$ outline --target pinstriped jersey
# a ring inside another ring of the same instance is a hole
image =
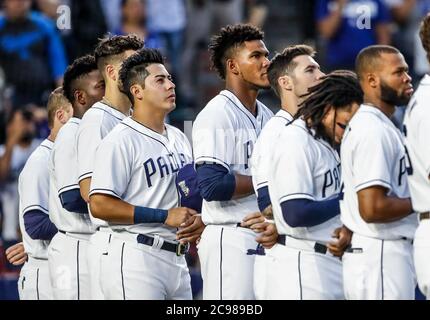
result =
[[[409,198],[406,163],[405,150],[401,133],[384,113],[377,108],[364,103],[353,117],[345,131],[341,147],[343,189],[343,198],[340,202],[342,222],[352,231],[364,236],[388,240],[406,238],[412,239],[417,225],[417,216],[413,214],[396,221],[385,223],[367,223],[362,219],[359,210],[357,193],[361,190],[374,186],[386,187],[388,196],[395,196],[401,198]]]
[[[192,135],[194,158],[195,164],[210,163],[218,164],[224,167],[231,173],[251,176],[250,159],[257,139],[263,127],[273,115],[271,111],[257,100],[257,116],[252,115],[249,111],[231,91],[223,90],[207,104],[197,117],[194,123]],[[209,201],[203,200],[202,211],[202,219],[205,224],[220,224],[239,223],[247,214],[259,211],[255,194],[245,197],[227,201]]]
[[[96,152],[90,195],[97,194],[103,194],[113,196],[133,205],[168,210],[178,206],[180,196],[175,183],[177,173],[180,168],[192,161],[191,147],[185,135],[176,128],[166,124],[166,136],[155,132],[129,117],[116,126],[101,142]],[[110,228],[125,230],[134,233],[153,235],[158,235],[166,239],[175,240],[177,229],[158,223],[147,223],[128,225],[121,225],[109,223]]]
[[[82,214],[68,211],[62,207],[59,196],[61,193],[75,189],[79,192],[78,175],[76,148],[75,144],[76,136],[80,122],[80,119],[72,117],[59,131],[52,149],[51,155],[48,164],[50,175],[49,210],[50,218],[59,230],[78,233],[93,233],[94,229],[91,222],[88,214]]]
[[[340,161],[338,153],[324,139],[316,139],[309,131],[303,119],[298,119],[283,128],[273,143],[277,147],[272,150],[272,165],[268,171],[268,177],[269,193],[276,225],[279,234],[285,234],[296,238],[317,241],[325,243],[332,240],[331,235],[334,229],[341,226],[339,214],[332,218],[318,225],[310,227],[299,227],[293,228],[288,225],[284,219],[281,208],[283,202],[296,199],[306,199],[314,201],[328,200],[338,196],[341,188]]]
[[[19,223],[25,250],[30,257],[42,259],[47,259],[47,248],[50,242],[45,240],[34,240],[26,232],[23,218],[26,213],[33,210],[38,210],[48,215],[49,199],[49,171],[47,165],[53,144],[54,143],[46,139],[35,150],[28,159],[19,177],[18,183],[19,205]]]
[[[425,75],[410,102],[405,112],[403,132],[405,139],[408,179],[413,207],[415,211],[420,212],[430,211],[430,182],[429,178],[430,172],[430,148],[428,139],[430,132],[430,109],[429,105],[430,97],[430,75]]]
[[[293,116],[285,110],[281,109],[267,122],[256,142],[251,159],[251,167],[252,177],[255,193],[259,189],[268,186],[268,172],[272,165],[272,160],[273,150],[277,147],[274,142],[282,129],[284,127],[293,120]]]
[[[102,102],[96,102],[84,115],[80,123],[76,138],[76,144],[78,168],[78,181],[92,177],[94,165],[94,161],[96,150],[104,137],[119,123],[126,117],[123,113],[118,110],[113,108]],[[101,226],[107,226],[106,222],[100,219],[95,218],[90,214],[91,220],[96,227]]]

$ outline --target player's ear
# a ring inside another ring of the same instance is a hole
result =
[[[380,80],[378,76],[376,74],[372,73],[367,73],[366,76],[367,83],[373,88],[377,88],[379,86]]]
[[[105,68],[105,72],[108,78],[112,79],[112,80],[116,81],[117,79],[116,71],[114,66],[110,64],[107,64]]]
[[[130,89],[131,94],[133,95],[135,99],[142,100],[143,96],[143,89],[139,84],[135,84],[131,86]]]
[[[75,100],[79,103],[79,104],[84,105],[86,104],[85,93],[83,91],[79,90],[75,90],[74,95]]]
[[[291,77],[287,76],[289,75],[285,75],[278,78],[278,83],[279,87],[285,90],[292,91],[293,89],[293,83]]]
[[[238,64],[236,63],[234,59],[227,59],[226,64],[226,71],[229,72],[234,73],[232,74],[238,75],[240,72]]]

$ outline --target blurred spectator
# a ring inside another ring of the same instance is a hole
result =
[[[113,33],[114,33],[120,28],[121,22],[121,4],[122,0],[101,0],[100,3],[102,7],[105,18],[105,20],[107,24],[108,32]]]
[[[179,81],[179,67],[182,54],[183,44],[183,37],[186,24],[186,16],[184,0],[146,0],[147,23],[148,35],[150,38],[155,37],[161,41],[161,48],[167,56],[168,62],[171,66],[169,70],[178,83]]]
[[[244,0],[192,0],[188,2],[187,11],[186,44],[183,55],[182,64],[181,81],[178,83],[180,87],[180,97],[183,104],[192,108],[197,108],[197,103],[199,76],[201,66],[195,61],[199,61],[198,54],[201,50],[207,51],[207,44],[211,35],[225,25],[239,23],[244,20]],[[261,21],[261,12],[259,17],[252,18],[256,23]]]
[[[247,13],[248,19],[248,23],[249,23],[260,28],[263,28],[268,12],[267,1],[265,0],[247,0],[248,14]]]
[[[30,12],[32,0],[4,0],[4,16],[0,16],[0,65],[5,71],[7,84],[12,87],[12,100],[14,108],[21,107],[29,103],[44,105],[48,96],[54,85],[60,85],[62,81],[62,75],[66,67],[66,60],[63,45],[52,21],[39,13]]]
[[[390,10],[391,14],[396,26],[393,36],[393,45],[397,47],[403,54],[410,68],[410,75],[412,76],[414,83],[420,80],[423,75],[429,71],[429,66],[423,49],[418,35],[421,21],[426,14],[430,11],[430,0],[384,0],[387,6]]]
[[[375,44],[388,44],[390,41],[390,35],[388,26],[389,18],[388,10],[382,0],[317,0],[316,7],[316,12],[317,27],[320,35],[326,42],[326,64],[327,71],[337,69],[354,69],[355,59],[360,50],[367,46]]]
[[[27,110],[16,110],[12,116],[7,127],[7,134],[6,143],[0,146],[0,180],[2,183],[1,193],[0,194],[3,205],[3,221],[2,236],[5,248],[14,243],[19,239],[18,228],[18,198],[17,183],[18,177],[28,158],[33,151],[42,141],[35,138],[36,129],[33,114]]]
[[[57,17],[57,10],[58,6],[62,4],[62,0],[35,0],[33,7],[34,7],[42,13],[49,18],[54,21],[56,21]]]
[[[120,35],[135,34],[141,39],[145,41],[145,47],[154,48],[160,48],[162,45],[158,36],[156,33],[148,34],[146,26],[147,21],[146,14],[145,0],[121,0],[121,27],[113,33]]]
[[[92,52],[98,42],[98,39],[103,37],[107,32],[107,25],[101,3],[102,0],[93,0],[89,1],[77,0],[70,0],[71,11],[72,33],[71,43],[68,47],[70,51],[71,60]],[[102,1],[106,3],[110,1]]]
[[[147,32],[146,27],[146,15],[145,8],[143,0],[121,0],[121,24],[120,29],[115,34],[123,35],[132,33],[137,35],[141,40],[145,40]]]

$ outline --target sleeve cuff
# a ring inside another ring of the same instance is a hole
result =
[[[313,195],[305,193],[292,193],[294,194],[290,194],[280,197],[279,199],[279,203],[283,203],[283,202],[295,199],[306,199],[310,200],[315,201],[315,197]]]
[[[361,190],[374,186],[381,186],[388,189],[390,192],[392,189],[390,183],[381,179],[374,179],[366,182],[361,183],[355,186],[355,191],[358,192]]]
[[[218,164],[224,167],[228,170],[229,174],[231,172],[230,167],[227,163],[221,160],[214,157],[205,156],[203,157],[199,157],[195,159],[194,164],[194,168],[196,171],[196,166],[205,162],[213,163]]]
[[[89,196],[93,195],[94,194],[103,194],[112,196],[120,199],[121,197],[118,195],[113,191],[109,189],[102,189],[98,188],[100,189],[94,189],[90,190]]]

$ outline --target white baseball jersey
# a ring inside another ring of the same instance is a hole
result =
[[[50,241],[42,240],[34,240],[27,234],[24,223],[24,214],[32,210],[38,210],[49,215],[48,209],[49,205],[49,172],[47,165],[53,144],[50,140],[46,139],[35,150],[28,159],[19,177],[18,183],[19,203],[19,221],[24,247],[27,254],[31,257],[41,259],[47,259],[47,247]]]
[[[12,152],[9,173],[6,182],[1,185],[0,195],[3,208],[3,213],[2,240],[15,240],[19,238],[17,232],[19,225],[19,210],[18,187],[18,177],[27,160],[32,153],[40,144],[44,140],[37,139],[33,139],[30,145],[26,147],[23,147],[19,145],[15,145]],[[5,145],[0,145],[0,156],[3,156],[5,149]]]
[[[279,234],[285,234],[296,238],[317,241],[325,243],[332,240],[331,235],[334,229],[341,226],[339,214],[321,224],[311,227],[300,227],[292,228],[284,220],[280,204],[286,201],[296,199],[307,199],[315,201],[327,200],[336,197],[340,191],[340,161],[338,153],[324,140],[315,138],[308,130],[305,123],[301,118],[284,127],[274,142],[277,148],[273,149],[273,158],[272,165],[268,171],[269,177],[269,193],[271,201],[276,225]]]
[[[101,101],[95,103],[84,115],[80,123],[76,139],[76,144],[78,167],[78,181],[88,178],[91,178],[94,166],[94,159],[97,147],[98,147],[101,141],[112,129],[126,117],[123,113],[118,110],[113,108]],[[106,222],[100,219],[95,218],[90,214],[91,220],[96,227],[101,226],[107,226]]]
[[[192,133],[194,157],[195,164],[212,163],[222,165],[231,173],[251,176],[251,171],[249,161],[256,141],[262,129],[273,114],[267,107],[257,100],[257,116],[252,115],[248,110],[233,93],[227,90],[223,90],[207,104],[197,117],[194,124]],[[202,210],[202,219],[205,224],[220,224],[239,223],[247,214],[259,211],[255,194],[238,199],[226,201],[203,201]]]
[[[75,144],[76,136],[78,130],[80,119],[72,117],[59,131],[52,150],[48,165],[50,173],[49,212],[51,219],[58,229],[66,232],[83,233],[93,233],[93,228],[88,214],[83,214],[70,212],[63,208],[60,199],[59,195],[63,192],[75,189],[79,190],[77,160]]]
[[[381,186],[388,189],[388,195],[403,198],[409,198],[407,179],[405,150],[400,132],[385,114],[377,108],[369,105],[363,104],[351,120],[343,138],[341,148],[343,189],[344,197],[340,202],[342,222],[354,232],[364,236],[380,239],[389,240],[399,239],[404,237],[412,239],[417,225],[416,215],[410,215],[402,219],[387,223],[366,223],[361,217],[359,212],[357,192],[363,189],[373,186]]]
[[[180,196],[176,188],[175,179],[180,168],[192,161],[192,154],[190,145],[185,135],[176,128],[166,124],[166,137],[148,128],[131,118],[126,118],[103,139],[96,152],[90,195],[98,193],[113,196],[133,205],[167,210],[178,206]],[[130,225],[119,225],[109,224],[112,229],[125,229],[129,232],[152,235],[156,234],[166,239],[174,240],[177,229],[158,223],[146,223]]]
[[[430,182],[429,178],[430,172],[430,148],[428,139],[430,130],[430,109],[427,102],[430,101],[430,75],[425,75],[411,100],[405,112],[404,121],[403,133],[405,137],[404,141],[406,146],[406,160],[408,175],[408,181],[411,195],[412,203],[414,210],[418,212],[423,212],[430,211]]]
[[[267,122],[257,140],[251,158],[251,166],[252,178],[255,192],[256,191],[261,188],[268,186],[268,170],[273,166],[272,161],[273,150],[278,147],[274,143],[282,128],[293,120],[293,116],[288,112],[282,109],[281,109]]]

